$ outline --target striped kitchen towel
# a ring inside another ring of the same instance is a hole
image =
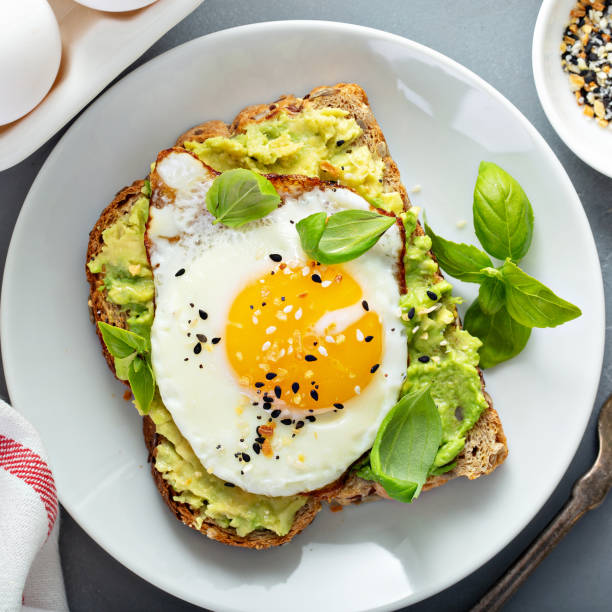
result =
[[[58,550],[58,503],[53,477],[46,461],[46,455],[39,436],[30,423],[0,399],[0,612],[10,612],[21,610],[38,610],[61,611],[68,610]]]

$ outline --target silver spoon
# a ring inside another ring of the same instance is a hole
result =
[[[577,481],[573,488],[569,501],[516,562],[490,591],[473,607],[471,612],[497,612],[515,592],[537,566],[570,530],[580,517],[590,510],[599,506],[612,486],[612,396],[610,396],[602,406],[598,419],[599,452],[596,460],[590,470]]]

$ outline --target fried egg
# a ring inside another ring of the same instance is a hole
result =
[[[160,153],[151,180],[153,190],[147,239],[156,292],[154,321],[151,334],[152,362],[162,400],[206,470],[231,484],[253,493],[282,497],[317,489],[334,481],[372,445],[381,421],[397,401],[407,364],[407,344],[399,309],[403,233],[398,220],[366,254],[341,265],[319,265],[303,252],[295,224],[304,217],[320,211],[330,214],[345,209],[369,209],[368,203],[354,192],[305,179],[302,188],[296,188],[296,178],[277,179],[275,184],[282,198],[281,206],[265,217],[234,229],[218,224],[206,208],[205,196],[216,174],[191,154],[174,149]]]

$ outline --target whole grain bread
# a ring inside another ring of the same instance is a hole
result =
[[[202,142],[213,136],[229,137],[244,130],[249,123],[270,119],[281,111],[291,115],[309,108],[343,108],[364,130],[356,145],[366,144],[375,158],[382,159],[384,164],[383,188],[385,192],[400,192],[405,207],[410,206],[407,193],[400,180],[399,170],[390,155],[381,129],[374,117],[364,91],[358,85],[341,83],[331,87],[318,87],[302,98],[284,96],[272,104],[249,106],[239,113],[230,125],[220,121],[210,121],[195,127],[181,135],[177,141],[179,147],[188,141]],[[379,484],[359,478],[350,469],[337,481],[319,490],[307,493],[307,502],[297,513],[291,531],[283,537],[267,530],[257,530],[244,537],[238,536],[234,529],[221,527],[206,519],[198,529],[196,522],[196,515],[188,505],[174,500],[176,494],[155,467],[156,448],[161,440],[151,419],[145,415],[143,419],[143,431],[154,480],[163,498],[176,517],[186,525],[201,532],[210,538],[232,545],[260,549],[279,545],[289,541],[312,521],[321,507],[321,501],[326,501],[333,505],[341,505],[388,497]],[[453,478],[463,476],[472,479],[491,472],[505,460],[508,450],[500,419],[489,396],[485,391],[488,406],[472,429],[468,432],[465,446],[457,459],[457,467],[443,475],[430,477],[425,485],[424,490],[439,486]],[[102,232],[129,211],[140,195],[143,181],[138,181],[121,190],[102,213],[91,232],[87,252],[87,263],[96,257],[103,245]],[[104,321],[122,328],[126,328],[126,316],[118,307],[108,301],[103,284],[103,274],[92,274],[86,266],[86,273],[90,286],[89,305],[93,322]],[[105,347],[96,325],[104,355],[110,368],[114,373],[114,360]],[[414,234],[423,235],[423,228],[418,224]],[[456,312],[455,325],[460,326],[459,316]],[[280,186],[286,179],[273,181]],[[320,182],[310,178],[313,185]],[[484,380],[480,374],[484,392]],[[297,184],[305,186],[300,179]]]

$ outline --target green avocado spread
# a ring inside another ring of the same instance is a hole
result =
[[[400,300],[403,321],[407,330],[410,363],[401,393],[427,385],[442,417],[443,437],[431,473],[441,473],[453,467],[453,461],[464,446],[465,436],[487,406],[477,369],[480,341],[456,326],[455,318],[457,298],[452,297],[450,283],[436,278],[437,265],[429,255],[430,237],[413,235],[419,209],[413,208],[401,214],[407,235],[405,263],[407,293]],[[217,171],[243,167],[263,173],[297,174],[337,181],[354,189],[375,206],[398,213],[403,209],[400,193],[383,193],[383,162],[373,157],[365,144],[354,146],[363,133],[358,124],[341,109],[309,110],[291,117],[283,113],[270,120],[250,125],[245,133],[229,137],[210,138],[203,143],[187,142],[184,146]],[[157,394],[149,414],[164,440],[158,447],[155,466],[175,491],[175,500],[190,505],[200,524],[208,517],[223,527],[233,527],[242,536],[262,527],[283,536],[290,530],[295,514],[306,502],[306,496],[270,497],[252,494],[232,486],[206,471],[177,427]],[[149,208],[147,190],[143,187],[143,194],[129,211],[103,232],[104,245],[99,255],[87,264],[92,273],[103,273],[107,299],[126,312],[128,329],[148,337],[153,319],[154,285],[144,246],[144,234]],[[127,378],[125,364],[116,359],[118,378]]]

